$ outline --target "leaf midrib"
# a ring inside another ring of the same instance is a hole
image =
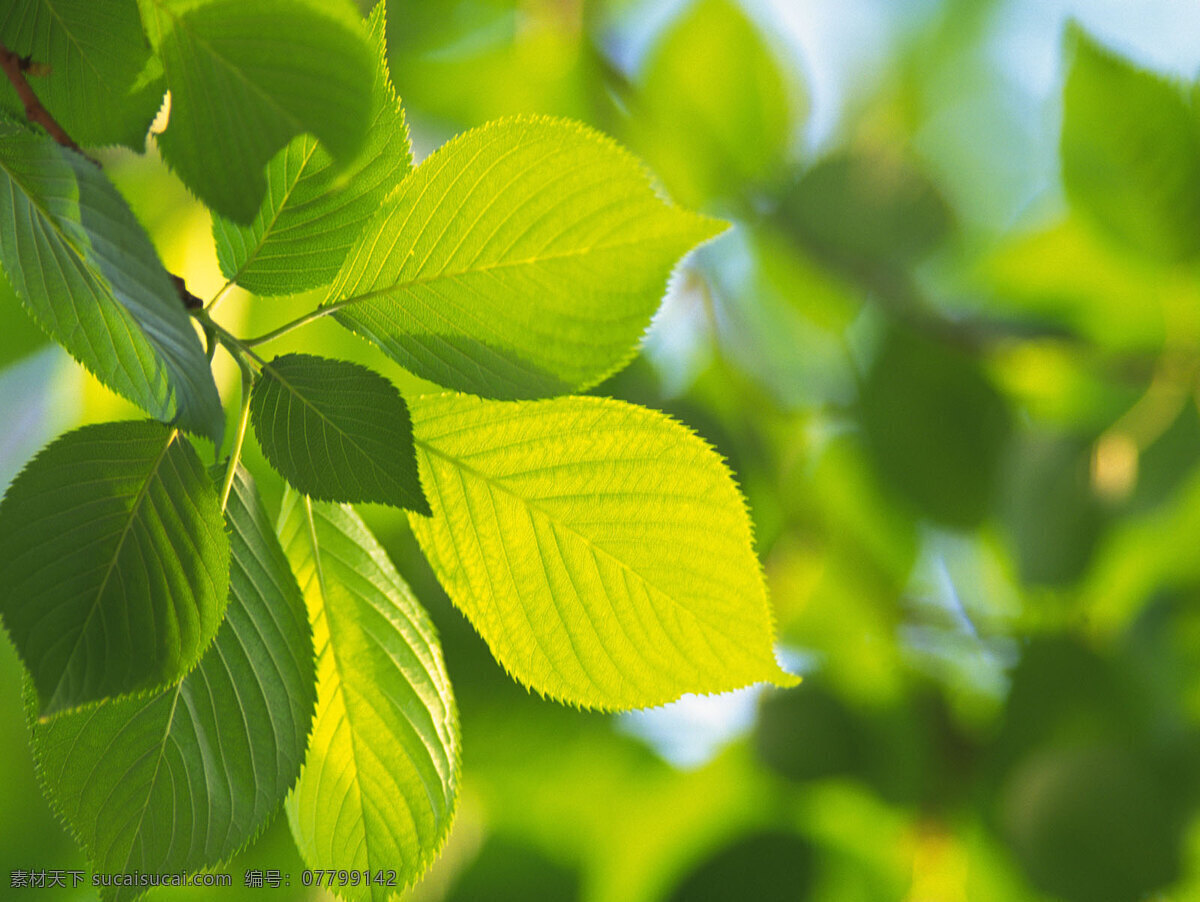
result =
[[[305,515],[313,551],[313,560],[321,597],[321,608],[329,635],[327,644],[337,678],[337,683],[334,690],[340,697],[349,727],[349,743],[355,771],[355,778],[352,783],[357,800],[362,827],[367,864],[367,869],[371,871],[371,844],[367,835],[366,808],[357,775],[361,772],[355,731],[351,717],[349,700],[344,689],[345,681],[343,675],[344,671],[337,652],[337,644],[333,638],[333,620],[329,615],[328,590],[321,557],[321,549],[316,528],[311,499],[307,496],[303,496]]]
[[[229,279],[236,284],[258,257],[287,205],[288,201],[301,181],[310,161],[320,143],[314,138],[310,137],[311,146],[300,164],[295,178],[287,188],[272,216],[270,222],[265,224],[262,232],[256,245],[236,271]]]
[[[596,252],[616,250],[687,235],[689,230],[679,229],[641,238],[595,244],[558,253],[499,262],[453,271],[444,271],[425,277],[414,278],[340,299],[331,303],[327,302],[320,308],[332,312],[396,292],[401,292],[416,286],[434,283],[441,280],[451,280],[473,275],[522,266],[534,266],[545,263],[581,257]]]
[[[175,685],[170,710],[162,732],[162,737],[155,758],[154,770],[148,784],[146,794],[140,808],[137,826],[131,835],[135,842],[130,847],[125,859],[125,870],[129,871],[129,866],[133,859],[133,850],[136,839],[140,836],[145,817],[150,807],[150,800],[157,782],[162,763],[165,757],[165,747],[170,737],[179,700],[186,677],[182,677]]]
[[[103,596],[133,525],[137,519],[140,508],[145,499],[163,461],[179,434],[178,428],[172,428],[169,433],[163,447],[151,465],[134,499],[124,526],[119,537],[100,585],[96,592],[91,607],[67,656],[68,664],[73,660],[93,618],[100,607]],[[51,696],[51,701],[57,698],[68,673],[65,669]]]
[[[263,365],[263,370],[270,372],[273,379],[288,391],[333,430],[351,444],[357,452],[363,455],[377,473],[386,473],[375,461],[373,455],[364,449],[358,443],[353,435],[334,422],[309,400],[294,386],[280,375],[277,369],[268,363]],[[395,481],[388,477],[389,482]]]
[[[38,196],[4,161],[4,156],[0,153],[0,166],[13,184],[20,186],[22,195],[41,215],[42,220],[47,222],[63,243],[74,255],[85,270],[102,289],[105,296],[130,316],[124,304],[117,299],[110,283],[91,263],[88,256],[77,246],[76,241],[63,230],[56,215],[43,204]],[[68,161],[67,166],[79,182],[74,168]],[[64,148],[64,152],[72,152]]]
[[[529,509],[545,517],[550,523],[558,525],[566,532],[576,537],[590,549],[615,563],[624,571],[629,573],[663,597],[694,621],[708,627],[704,621],[700,620],[693,611],[670,593],[665,591],[628,563],[601,546],[566,522],[556,517],[534,501],[518,493],[500,481],[467,464],[457,457],[442,451],[414,435],[414,444],[426,451],[448,462],[453,466],[514,498]]]

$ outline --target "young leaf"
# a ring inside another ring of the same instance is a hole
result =
[[[318,697],[316,718],[305,768],[286,805],[293,835],[306,863],[312,868],[395,869],[403,885],[417,880],[444,842],[454,813],[460,755],[457,714],[434,627],[375,539],[351,508],[313,502],[288,491],[280,518],[279,534],[306,597],[317,649]],[[375,884],[336,888],[348,898],[383,902],[396,890]]]
[[[368,35],[376,50],[376,67],[370,95],[370,125],[364,150],[344,171],[338,172],[329,155],[310,134],[298,136],[272,159],[266,170],[267,196],[250,226],[241,226],[217,214],[212,219],[220,267],[225,276],[256,295],[292,294],[331,283],[367,220],[376,213],[386,194],[398,184],[411,167],[411,155],[405,118],[388,76],[385,34],[385,5],[381,0],[367,21]]]
[[[229,568],[229,546],[215,490],[190,443],[178,431],[151,421],[90,425],[63,436],[39,453],[14,480],[0,505],[0,613],[32,677],[43,716],[111,696],[158,688],[178,679],[196,663],[217,632],[226,602]]]
[[[552,698],[592,708],[619,709],[658,705],[690,692],[721,692],[762,680],[790,686],[795,680],[778,667],[772,649],[773,625],[745,505],[723,462],[703,440],[662,414],[608,399],[573,397],[533,403],[501,403],[447,394],[413,403],[421,477],[435,515],[430,519],[409,517],[413,531],[448,594],[473,623],[500,662],[521,682]]]
[[[1195,108],[1182,86],[1135,67],[1094,42],[1077,27],[1073,31],[1074,56],[1065,87],[1061,146],[1064,186],[1070,200],[1116,238],[1150,256],[1171,261],[1193,258],[1200,252],[1200,135]]]
[[[182,304],[148,237],[118,192],[97,167],[53,141],[0,122],[0,263],[20,298],[41,327],[103,383],[156,417],[219,443],[225,423],[220,400],[203,347]]]
[[[429,514],[417,472],[411,422],[406,403],[392,384],[382,376],[358,364],[303,354],[288,354],[264,365],[251,399],[251,419],[264,454],[281,475],[298,490],[316,499],[345,502],[380,502]]]
[[[325,304],[342,324],[369,339],[413,373],[446,386],[491,397],[516,398],[550,395],[594,384],[626,363],[659,302],[674,263],[684,252],[721,231],[720,223],[670,206],[656,195],[639,163],[609,139],[577,123],[541,118],[514,118],[491,123],[448,142],[413,171],[365,231],[341,271]]]
[[[250,477],[242,470],[236,477],[226,513],[232,536],[231,584],[226,616],[214,643],[191,673],[175,684],[151,696],[110,700],[92,710],[69,713],[32,727],[32,742],[42,787],[57,813],[82,845],[97,871],[128,873],[193,871],[223,861],[249,842],[272,817],[299,775],[315,705],[315,677],[311,633],[301,594]],[[110,899],[129,899],[145,891],[140,887],[118,887]]]
[[[48,72],[28,79],[39,99],[75,141],[83,145],[121,144],[141,153],[148,129],[163,100],[164,86],[161,77],[142,78],[150,61],[150,50],[142,28],[136,0],[14,0],[0,15],[0,41],[13,51],[49,68]]]
[[[359,154],[367,129],[373,65],[370,48],[360,28],[349,28],[344,18],[300,0],[141,0],[145,25],[159,53],[171,97],[170,122],[158,141],[164,158],[207,205],[237,222],[252,223],[267,192],[263,169],[273,155],[298,133],[312,132],[343,165]]]

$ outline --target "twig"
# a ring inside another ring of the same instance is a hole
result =
[[[18,94],[24,106],[26,116],[29,120],[42,126],[56,142],[77,152],[99,167],[99,162],[87,156],[80,147],[46,109],[34,92],[25,77],[25,72],[32,64],[29,58],[20,56],[0,42],[0,66]]]
[[[99,161],[87,155],[82,149],[44,106],[34,92],[25,77],[25,70],[36,71],[38,64],[33,63],[29,57],[22,57],[0,42],[0,67],[22,101],[27,119],[39,125],[60,145],[70,149],[98,167],[102,166]],[[183,306],[190,311],[204,308],[204,302],[187,289],[184,279],[172,273],[168,273]]]

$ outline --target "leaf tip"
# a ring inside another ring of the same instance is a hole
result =
[[[775,667],[775,672],[768,681],[772,685],[778,688],[784,689],[793,688],[801,684],[803,680],[801,676],[794,674],[782,669],[777,663]]]

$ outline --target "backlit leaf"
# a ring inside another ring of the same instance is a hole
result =
[[[344,502],[378,502],[429,513],[417,473],[410,415],[402,396],[386,378],[361,365],[304,354],[289,354],[265,364],[252,394],[251,417],[262,450],[273,466],[297,489],[313,498]]]
[[[449,141],[412,172],[353,248],[325,303],[341,323],[370,340],[413,373],[446,386],[492,397],[516,398],[551,395],[595,383],[627,363],[661,298],[673,265],[684,252],[720,231],[720,223],[673,207],[657,196],[640,164],[609,139],[577,123],[543,118],[513,118],[491,123]]]
[[[306,597],[317,651],[318,695],[317,712],[306,763],[287,807],[292,833],[306,863],[313,868],[396,870],[399,886],[413,883],[431,862],[446,838],[455,811],[460,753],[457,713],[434,627],[378,543],[351,508],[314,502],[288,491],[280,518],[280,537]],[[384,902],[394,891],[383,885],[335,887],[346,898]]]
[[[389,79],[386,58],[384,2],[379,3],[367,21],[368,33],[377,53],[376,69],[370,97],[370,125],[364,149],[344,171],[338,171],[326,150],[308,133],[295,138],[272,159],[266,170],[267,196],[250,226],[242,226],[214,214],[213,229],[222,273],[248,291],[260,295],[291,294],[331,283],[367,220],[376,213],[386,194],[400,182],[412,164],[405,118]]]
[[[315,703],[314,665],[310,630],[303,599],[249,475],[242,471],[236,477],[227,512],[232,548],[231,586],[226,616],[215,641],[194,670],[176,684],[150,696],[109,700],[93,710],[73,712],[33,726],[33,744],[43,787],[60,817],[86,850],[96,871],[112,873],[156,873],[190,871],[220,863],[250,841],[276,812],[300,773]],[[144,891],[142,887],[120,887],[105,893],[108,899],[129,899]]]
[[[191,445],[178,431],[152,421],[93,424],[61,437],[38,454],[14,480],[0,505],[0,615],[33,678],[41,714],[47,715],[114,695],[154,689],[175,681],[194,666],[217,632],[226,603],[229,568],[229,545],[214,488]]]
[[[53,142],[0,121],[0,263],[23,303],[40,325],[103,383],[155,417],[219,442],[225,424],[220,401],[202,345],[180,300],[149,239],[118,192],[96,166]]]
[[[790,686],[795,679],[778,668],[772,648],[773,624],[745,505],[724,463],[703,440],[664,415],[615,400],[575,397],[532,403],[491,402],[448,394],[413,402],[420,474],[435,516],[427,519],[410,516],[411,527],[445,589],[491,647],[493,654],[518,680],[549,697],[593,708],[618,709],[663,704],[689,692],[721,692],[762,680]]]

